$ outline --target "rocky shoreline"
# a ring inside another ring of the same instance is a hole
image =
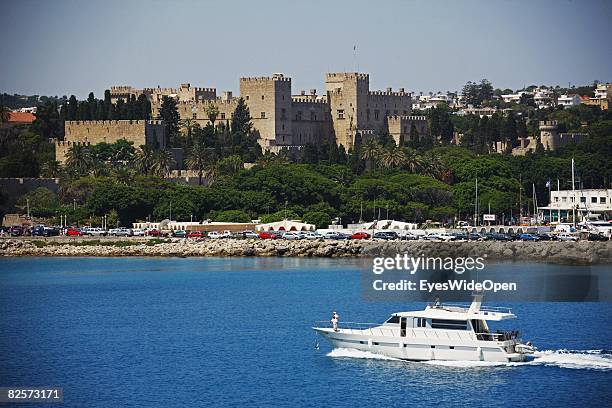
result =
[[[0,243],[0,257],[41,257],[48,256],[71,257],[109,257],[132,256],[187,257],[246,257],[250,256],[267,257],[358,257],[393,256],[399,253],[406,253],[412,256],[441,257],[485,257],[490,261],[507,261],[540,262],[563,264],[612,264],[612,241],[604,242],[523,242],[519,241],[505,242],[490,241],[480,242],[385,241],[370,241],[354,240],[346,241],[312,240],[289,241],[252,239],[240,240],[231,239],[194,241],[185,239],[177,239],[155,242],[144,240],[104,240],[94,241],[78,240],[74,241],[52,240],[2,239]]]

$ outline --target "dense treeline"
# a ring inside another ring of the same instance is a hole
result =
[[[73,95],[62,106],[60,112],[60,118],[63,120],[112,120],[135,119],[151,119],[151,104],[144,94],[138,96],[132,95],[126,100],[120,99],[114,104],[112,104],[110,91],[106,89],[103,100],[96,99],[92,91],[86,100],[80,101]]]

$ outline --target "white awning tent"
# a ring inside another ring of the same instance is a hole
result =
[[[264,224],[260,224],[255,227],[256,231],[314,231],[317,227],[313,224],[304,223],[300,221],[294,220],[284,220],[282,221],[275,222]]]

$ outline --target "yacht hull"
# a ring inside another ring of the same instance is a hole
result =
[[[446,339],[415,338],[380,336],[373,336],[369,334],[349,333],[328,328],[313,328],[330,342],[333,347],[355,349],[384,355],[390,357],[404,360],[419,361],[442,360],[463,361],[514,362],[525,361],[526,354],[514,352],[515,340],[501,341],[481,341],[477,340],[458,342]]]

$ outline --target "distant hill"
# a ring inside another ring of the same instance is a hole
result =
[[[58,105],[62,104],[67,100],[66,96],[59,97],[57,96],[50,96],[30,95],[32,96],[25,95],[2,93],[0,96],[0,106],[5,106],[11,109],[17,109],[36,106],[45,102],[49,100],[56,101]]]

